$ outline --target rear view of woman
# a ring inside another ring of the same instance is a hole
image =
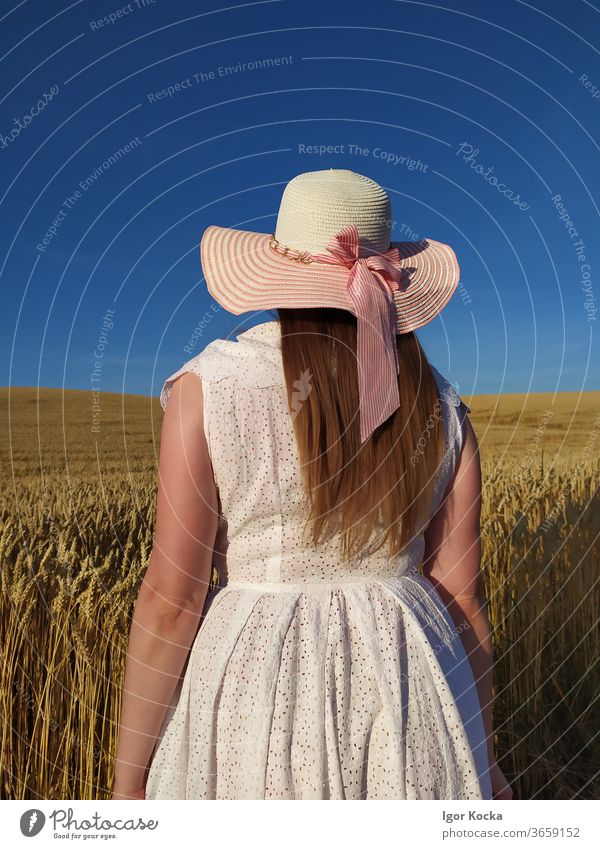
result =
[[[491,641],[480,569],[481,472],[475,436],[457,391],[427,360],[413,331],[435,318],[453,295],[460,274],[453,250],[440,242],[390,243],[391,207],[388,195],[375,181],[351,171],[330,169],[298,175],[285,186],[274,235],[210,226],[201,239],[202,264],[210,294],[231,313],[276,309],[275,317],[238,334],[236,342],[217,338],[167,380],[160,395],[164,413],[154,546],[134,612],[127,660],[113,798],[186,799],[510,799],[511,790],[494,759],[492,737]],[[212,562],[219,568],[219,587],[207,597]]]

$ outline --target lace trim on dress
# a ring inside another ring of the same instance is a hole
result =
[[[230,340],[216,339],[209,343],[203,351],[185,363],[165,381],[160,394],[161,405],[165,410],[174,381],[185,372],[193,372],[211,384],[233,377],[251,388],[259,388],[284,385],[285,379],[279,347],[261,341],[258,335],[249,335],[255,327],[245,333],[239,334],[237,342]]]

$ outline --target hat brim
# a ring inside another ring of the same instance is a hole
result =
[[[307,264],[290,259],[272,249],[269,244],[272,235],[210,225],[204,232],[200,246],[201,262],[208,290],[219,304],[234,314],[278,308],[304,308],[327,307],[345,309],[355,314],[346,286],[349,270],[343,266],[314,262]],[[398,316],[397,333],[406,333],[424,326],[436,317],[447,304],[458,285],[460,273],[457,258],[451,246],[430,239],[417,242],[392,242],[389,251],[384,254],[394,265],[406,272],[406,279],[394,295]]]

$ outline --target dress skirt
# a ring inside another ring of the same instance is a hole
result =
[[[342,582],[252,583],[233,581],[216,591],[211,598],[158,737],[146,784],[146,799],[492,799],[483,721],[471,667],[456,627],[433,585],[417,571],[396,578],[347,580]]]

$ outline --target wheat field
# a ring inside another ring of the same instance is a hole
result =
[[[93,432],[92,397],[86,392],[25,388],[0,389],[2,489],[0,493],[0,645],[2,673],[0,684],[0,797],[4,799],[96,799],[109,797],[130,615],[151,549],[158,450],[162,413],[157,398],[101,394],[100,426]],[[484,488],[482,526],[483,562],[496,657],[494,674],[496,754],[518,798],[597,798],[599,750],[593,718],[597,713],[599,638],[598,621],[600,392],[483,396],[466,398],[481,447]]]

